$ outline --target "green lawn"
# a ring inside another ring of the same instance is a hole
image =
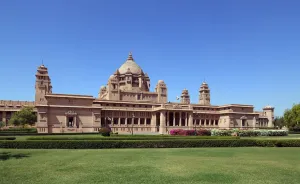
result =
[[[0,149],[0,184],[35,183],[45,183],[49,184],[56,183],[115,183],[119,184],[128,183],[155,183],[159,184],[164,183],[193,183],[197,184],[202,183],[249,183],[253,184],[258,183],[266,184],[283,183],[299,183],[300,179],[300,148],[192,148],[188,149],[116,149],[94,150],[22,150]]]

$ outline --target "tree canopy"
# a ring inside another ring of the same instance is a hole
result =
[[[290,128],[295,127],[299,127],[300,125],[300,104],[296,104],[290,109],[285,110],[284,115],[284,121],[286,125]]]
[[[37,117],[33,110],[33,107],[24,107],[19,111],[14,113],[9,121],[10,124],[17,126],[23,126],[27,124],[30,125],[34,125],[37,120]]]
[[[279,128],[283,128],[281,127],[285,126],[285,122],[283,117],[276,117],[274,120],[274,126]]]

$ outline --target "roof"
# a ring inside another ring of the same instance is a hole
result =
[[[129,55],[125,63],[118,69],[120,74],[126,74],[129,68],[132,74],[140,74],[142,73],[142,69],[141,68],[134,60],[131,53],[129,53]]]
[[[69,94],[48,94],[44,96],[48,97],[52,97],[65,98],[81,98],[90,99],[94,99],[94,97],[89,95],[83,95]]]

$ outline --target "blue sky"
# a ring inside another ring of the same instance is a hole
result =
[[[281,116],[284,110],[299,102],[300,92],[299,62],[300,58],[300,1],[294,0],[282,1],[274,0],[179,0],[144,0],[108,0],[104,1],[98,0],[67,1],[63,0],[28,0],[24,1],[10,0],[1,0],[0,5],[0,82],[1,86],[0,99],[13,100],[34,100],[35,71],[43,60],[49,71],[53,85],[53,92],[58,93],[85,94],[97,96],[100,86],[106,84],[109,76],[126,60],[129,51],[133,52],[134,59],[150,76],[152,90],[159,79],[163,79],[168,87],[170,101],[174,101],[185,87],[189,90],[192,102],[198,102],[198,89],[205,78],[211,89],[211,103],[217,105],[233,103],[252,104],[259,110],[264,106],[269,104],[276,107],[275,114]]]

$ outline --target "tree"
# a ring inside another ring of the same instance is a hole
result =
[[[19,111],[14,113],[9,121],[10,124],[17,126],[25,126],[26,124],[33,125],[34,125],[37,120],[37,117],[33,110],[33,107],[24,107]]]
[[[1,128],[5,126],[5,122],[1,121],[0,122],[0,128]]]
[[[284,121],[287,126],[287,127],[291,128],[295,127],[299,127],[300,125],[300,104],[296,104],[290,109],[285,110],[284,115]]]
[[[274,120],[274,125],[275,127],[279,127],[281,129],[284,125],[285,127],[285,122],[283,117],[276,117]]]

